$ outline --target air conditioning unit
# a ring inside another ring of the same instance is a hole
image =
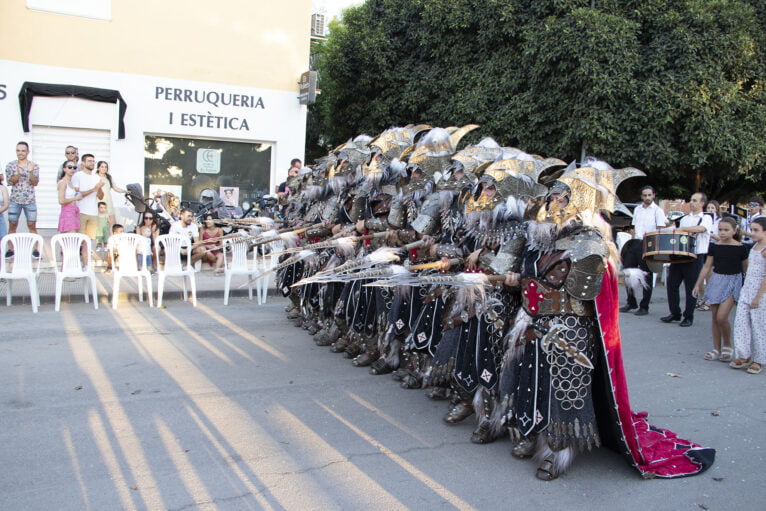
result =
[[[325,37],[325,15],[316,13],[312,14],[311,27],[311,36],[316,37]]]

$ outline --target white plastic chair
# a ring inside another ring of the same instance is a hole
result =
[[[284,241],[279,240],[268,244],[269,252],[260,256],[259,260],[257,250],[255,250],[254,259],[254,268],[263,271],[269,270],[275,267],[279,262],[279,256],[273,255],[284,250]],[[273,273],[270,273],[256,280],[257,301],[258,305],[267,303],[268,290]]]
[[[250,246],[248,242],[239,240],[236,238],[224,238],[224,276],[225,280],[224,299],[224,305],[228,305],[231,280],[234,275],[245,275],[248,279],[248,296],[251,301],[253,297],[253,283],[250,278],[254,270],[249,267],[248,254],[250,250]],[[229,259],[226,254],[231,254],[231,262]]]
[[[0,244],[0,279],[6,279],[6,302],[9,307],[12,302],[12,281],[19,279],[27,280],[30,292],[30,300],[34,313],[37,313],[40,302],[37,280],[40,272],[40,258],[33,257],[33,251],[43,252],[43,237],[33,233],[12,233],[5,236]],[[9,269],[5,254],[10,249],[14,252],[12,269]]]
[[[147,291],[150,307],[153,306],[153,296],[151,274],[146,266],[138,267],[138,255],[143,254],[146,241],[144,236],[128,233],[114,234],[109,238],[107,246],[113,274],[113,296],[112,301],[113,309],[117,309],[121,277],[137,277],[139,301],[143,301],[143,278],[147,284]],[[116,250],[119,258],[115,260],[115,250]]]
[[[91,240],[86,235],[77,233],[65,233],[54,235],[51,240],[51,245],[53,256],[56,281],[55,312],[59,312],[64,278],[74,278],[83,279],[83,292],[85,303],[89,302],[88,278],[90,281],[93,298],[94,308],[98,310],[98,301],[96,277],[92,267],[91,252]],[[83,267],[80,252],[84,243],[84,249],[87,256],[85,265]],[[59,252],[62,256],[59,262]]]
[[[159,251],[164,250],[165,256],[163,266],[158,265],[158,293],[157,306],[161,308],[164,289],[164,284],[167,277],[181,277],[183,284],[183,294],[184,300],[187,300],[186,278],[189,279],[193,305],[195,308],[197,303],[196,296],[196,290],[195,269],[190,262],[191,246],[189,238],[176,234],[159,235],[156,242]],[[181,252],[181,248],[187,248],[189,255],[186,260],[185,265],[182,261]]]

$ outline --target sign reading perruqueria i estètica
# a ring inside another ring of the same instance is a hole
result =
[[[266,109],[263,97],[250,94],[243,94],[211,90],[156,86],[154,93],[154,100],[169,102],[186,103],[203,106],[204,111],[168,111],[168,124],[189,127],[232,130],[238,131],[242,130],[249,131],[250,125],[246,116],[247,109]],[[219,112],[222,108],[226,109],[227,113]],[[235,113],[230,111],[236,107]]]

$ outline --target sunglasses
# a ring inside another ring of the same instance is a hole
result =
[[[151,216],[148,216],[144,217],[145,222],[147,220],[151,220],[154,218]]]
[[[65,154],[76,154],[77,151],[66,151]]]
[[[755,202],[750,202],[749,205],[749,207],[759,207],[760,205],[759,203]]]
[[[69,169],[75,169],[78,167],[74,166],[67,166],[64,168]]]

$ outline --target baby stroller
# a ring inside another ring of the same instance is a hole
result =
[[[158,225],[160,234],[168,234],[170,227],[170,223],[167,219],[160,215],[161,209],[156,207],[154,199],[144,197],[142,187],[138,182],[125,186],[128,191],[125,195],[126,199],[133,205],[135,210],[139,215],[136,225],[141,225],[143,214],[148,211],[152,213],[158,220]]]

